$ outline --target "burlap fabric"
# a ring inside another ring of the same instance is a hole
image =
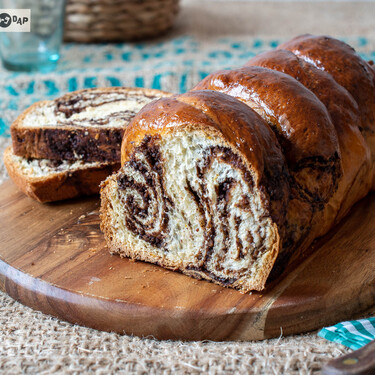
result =
[[[146,339],[97,331],[73,325],[41,314],[21,305],[0,292],[0,372],[8,374],[44,374],[59,373],[63,374],[94,373],[102,374],[149,373],[181,374],[202,372],[212,374],[232,373],[277,374],[302,374],[319,373],[325,362],[350,351],[343,346],[326,341],[313,333],[269,340],[261,342],[230,342],[226,343],[202,342],[157,341],[151,338]],[[314,3],[278,2],[274,3],[203,1],[182,1],[182,10],[174,32],[175,36],[193,34],[205,41],[213,37],[232,35],[240,36],[255,35],[270,37],[289,37],[303,32],[324,33],[340,36],[356,35],[364,37],[373,44],[375,40],[375,31],[373,24],[375,4],[355,2]],[[0,153],[10,143],[10,139],[0,137]],[[2,161],[0,167],[0,183],[7,177]],[[174,89],[173,76],[168,84]],[[10,111],[8,116],[12,117],[17,113]]]

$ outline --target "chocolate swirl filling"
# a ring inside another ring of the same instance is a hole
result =
[[[132,232],[137,235],[145,241],[158,248],[165,248],[168,225],[168,211],[173,204],[170,199],[166,196],[163,181],[163,170],[161,164],[162,163],[159,149],[156,143],[157,138],[146,137],[140,146],[136,148],[131,159],[124,168],[117,178],[118,186],[121,192],[121,199],[124,209],[126,226]],[[133,173],[129,173],[130,169]]]
[[[198,163],[196,168],[197,178],[199,182],[197,192],[192,188],[191,183],[187,180],[188,190],[193,197],[198,207],[202,226],[206,229],[204,249],[199,257],[199,267],[188,267],[189,270],[201,272],[227,285],[234,283],[237,279],[239,274],[246,271],[246,267],[238,268],[234,270],[224,266],[227,260],[237,261],[248,257],[254,262],[265,247],[256,246],[253,233],[247,229],[241,237],[240,233],[246,225],[240,212],[252,213],[249,194],[237,192],[246,191],[245,186],[250,192],[254,185],[252,177],[239,158],[228,148],[220,146],[208,148],[205,152],[204,158]],[[210,178],[215,168],[214,164],[227,165],[229,170],[236,170],[237,175],[230,175],[230,173],[215,180]],[[263,240],[261,234],[257,232],[258,236]],[[207,183],[211,180],[211,186]]]
[[[65,118],[69,118],[74,114],[80,113],[90,108],[98,107],[107,104],[130,100],[129,99],[129,93],[114,92],[110,92],[95,90],[95,92],[86,91],[79,94],[73,96],[63,97],[57,100],[56,103],[55,113],[58,114],[59,112],[64,114]],[[156,96],[142,94],[142,96],[137,97],[135,96],[131,98],[136,102],[141,103],[146,103],[153,100],[157,98]]]
[[[156,99],[160,98],[160,96],[154,95],[148,95],[144,92],[140,93],[120,89],[116,90],[108,91],[98,89],[92,90],[87,90],[76,93],[66,95],[54,101],[51,109],[56,117],[56,121],[58,125],[87,127],[88,126],[104,126],[109,125],[120,126],[128,123],[143,106]]]
[[[194,173],[187,173],[181,178],[182,184],[174,180],[174,186],[181,185],[178,192],[167,191],[168,187],[166,168],[167,161],[160,145],[160,136],[146,136],[140,145],[135,148],[130,158],[124,165],[122,171],[117,177],[117,181],[120,200],[123,207],[124,222],[127,229],[140,239],[159,249],[165,254],[177,252],[173,227],[180,217],[184,219],[179,225],[179,241],[184,238],[183,231],[189,232],[189,237],[196,243],[197,251],[192,251],[193,255],[181,255],[185,250],[182,242],[177,246],[180,259],[189,258],[185,271],[198,277],[212,279],[227,285],[233,284],[245,273],[249,270],[269,246],[267,242],[275,240],[266,228],[270,225],[269,204],[265,195],[259,190],[255,190],[255,184],[252,175],[239,156],[228,147],[214,144],[205,145],[194,156]],[[185,206],[179,202],[185,194]]]

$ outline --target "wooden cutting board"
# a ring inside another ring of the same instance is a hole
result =
[[[99,227],[98,209],[100,200],[96,197],[51,204],[40,204],[24,196],[12,182],[8,181],[0,186],[0,288],[15,299],[28,306],[67,321],[101,330],[155,337],[161,339],[208,340],[255,340],[309,331],[353,317],[375,307],[375,194],[370,195],[356,205],[350,214],[331,233],[314,245],[314,252],[307,258],[291,268],[262,292],[245,295],[233,290],[220,287],[205,281],[201,281],[146,263],[129,261],[109,254]]]

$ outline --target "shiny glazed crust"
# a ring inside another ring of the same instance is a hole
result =
[[[327,36],[318,36],[306,34],[297,37],[279,46],[278,48],[292,51],[296,55],[318,68],[327,72],[334,78],[336,82],[346,89],[352,96],[358,105],[362,121],[363,129],[373,132],[375,131],[375,93],[374,72],[369,64],[359,56],[353,48],[340,40]]]
[[[318,68],[330,74],[336,82],[346,89],[354,99],[358,105],[361,121],[360,127],[371,152],[372,182],[372,189],[375,189],[375,72],[373,66],[361,58],[352,47],[341,41],[328,36],[318,36],[306,34],[297,37],[279,46],[278,48],[292,51],[296,55]]]
[[[222,92],[246,103],[262,116],[274,130],[283,149],[289,164],[292,168],[297,166],[307,158],[318,156],[325,159],[331,158],[334,154],[339,152],[337,137],[326,108],[312,93],[296,80],[285,74],[260,67],[252,66],[233,70],[215,72],[200,82],[193,90],[212,90]]]
[[[246,63],[245,66],[260,66],[288,74],[314,93],[317,97],[326,107],[329,113],[336,131],[340,147],[343,170],[343,177],[336,194],[332,198],[327,206],[324,221],[328,224],[325,228],[326,231],[333,222],[337,222],[344,216],[358,199],[366,195],[369,189],[369,178],[371,161],[369,148],[360,130],[361,120],[357,104],[347,90],[336,82],[330,74],[318,68],[287,50],[278,49],[266,52],[256,56]]]

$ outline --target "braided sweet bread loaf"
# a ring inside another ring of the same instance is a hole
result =
[[[158,100],[143,108],[128,127],[123,140],[121,154],[122,169],[102,184],[101,226],[112,253],[154,263],[245,292],[263,289],[271,271],[276,276],[317,237],[325,233],[346,214],[353,204],[370,191],[374,176],[374,156],[372,108],[375,102],[369,91],[374,82],[373,69],[343,43],[330,38],[305,36],[295,40],[302,45],[305,37],[317,57],[320,49],[329,62],[335,55],[338,63],[356,70],[346,62],[352,59],[366,67],[368,96],[356,92],[354,79],[341,82],[326,69],[310,62],[313,57],[301,58],[302,54],[279,50],[258,56],[241,69],[217,72],[207,77],[188,93]]]

